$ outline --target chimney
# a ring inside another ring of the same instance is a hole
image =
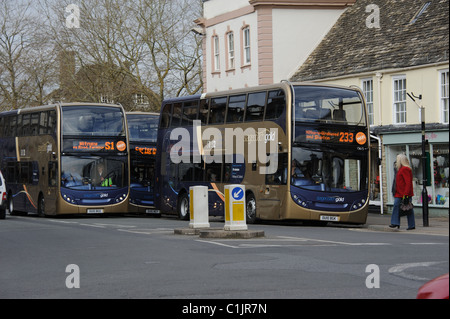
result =
[[[73,86],[72,84],[74,80],[75,74],[75,51],[70,51],[62,50],[59,54],[60,71],[59,78],[60,85],[60,89],[66,92]]]

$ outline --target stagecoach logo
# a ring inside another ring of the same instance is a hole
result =
[[[317,196],[316,200],[320,202],[333,203],[342,203],[346,200],[345,199],[344,197],[335,196],[331,197],[325,196]]]

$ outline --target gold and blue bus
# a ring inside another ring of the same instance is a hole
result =
[[[224,215],[224,185],[229,184],[244,184],[246,191],[246,215],[248,224],[260,220],[302,220],[320,223],[334,222],[362,224],[367,221],[370,172],[369,129],[366,104],[361,90],[357,88],[282,81],[277,84],[165,100],[162,104],[158,134],[157,179],[157,205],[162,213],[176,214],[183,219],[189,219],[189,187],[196,185],[209,186],[209,215]]]
[[[159,216],[159,211],[155,207],[155,180],[157,145],[157,136],[159,120],[159,114],[148,112],[127,112],[127,120],[129,136],[130,150],[130,176],[131,182],[130,186],[129,209],[129,213],[144,213]]]
[[[0,113],[0,167],[5,176],[7,195],[7,210],[11,214],[33,213],[42,216],[50,215],[126,213],[128,208],[129,184],[129,152],[125,110],[118,105],[83,103],[67,103],[14,110]]]

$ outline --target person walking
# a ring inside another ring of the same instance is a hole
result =
[[[390,228],[400,228],[400,206],[403,200],[411,202],[414,195],[413,190],[413,181],[412,170],[407,157],[403,154],[399,154],[397,157],[395,165],[396,165],[397,173],[395,179],[395,190],[393,212],[392,212]],[[411,230],[415,229],[414,209],[407,215],[408,225],[407,230]]]

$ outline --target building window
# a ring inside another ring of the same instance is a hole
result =
[[[445,70],[440,72],[440,93],[441,109],[442,123],[447,124],[449,124],[449,70]]]
[[[407,119],[406,112],[406,77],[402,76],[403,77],[398,77],[394,78],[393,88],[394,96],[394,124],[402,124],[406,123]]]
[[[213,39],[213,45],[214,61],[213,70],[216,71],[220,71],[220,53],[219,42],[219,38],[218,36],[214,36]]]
[[[427,167],[426,185],[428,194],[428,201],[431,207],[441,208],[444,207],[448,209],[449,205],[449,152],[448,143],[430,143],[427,149],[427,159],[426,163]],[[386,150],[387,180],[386,186],[388,192],[389,202],[393,203],[394,199],[394,195],[391,191],[391,187],[393,183],[395,173],[394,168],[394,164],[397,154],[404,153],[409,159],[413,174],[413,204],[419,206],[423,205],[422,194],[423,187],[422,148],[420,144],[406,144],[402,145],[398,145],[387,146]]]
[[[368,110],[369,122],[370,126],[374,124],[374,113],[373,92],[373,80],[371,79],[366,79],[362,81],[363,92],[365,96],[367,104]]]
[[[234,34],[233,32],[229,32],[227,35],[228,47],[228,69],[234,69],[235,67],[235,58],[234,39]]]
[[[133,95],[134,104],[137,106],[141,106],[147,104],[147,100],[145,95],[141,93],[137,93]]]
[[[113,99],[112,95],[108,94],[101,94],[100,97],[100,103],[113,104],[114,104],[114,97]]]
[[[251,63],[251,54],[250,35],[250,29],[249,27],[245,27],[243,30],[243,34],[244,58],[244,65],[247,65]]]

